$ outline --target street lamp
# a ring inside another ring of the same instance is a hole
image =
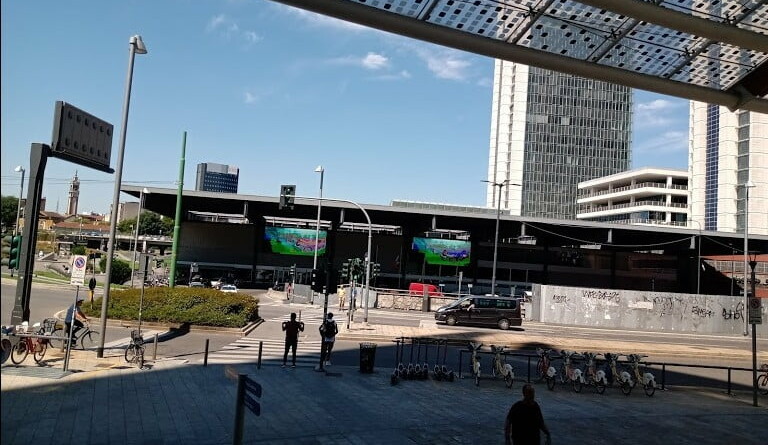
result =
[[[747,287],[749,282],[748,279],[748,266],[749,262],[748,249],[748,235],[749,199],[749,188],[755,187],[754,183],[750,180],[749,180],[741,186],[744,188],[744,224],[743,228],[744,236],[744,280],[743,284],[744,304],[744,308],[749,308],[749,304]],[[748,336],[748,317],[745,317],[744,322],[744,335]]]
[[[697,220],[689,220],[689,222],[697,224],[699,232],[697,246],[697,286],[696,291],[697,295],[700,295],[701,271],[702,267],[701,260],[701,252],[702,232],[702,228],[701,223]]]
[[[134,268],[137,260],[137,251],[139,231],[140,223],[140,219],[144,203],[144,194],[148,194],[149,190],[145,187],[140,192],[140,197],[138,211],[136,221],[136,227],[134,239],[134,244],[132,257],[131,272],[131,287],[133,287],[134,276],[135,274]]]
[[[322,197],[323,183],[324,173],[324,169],[322,165],[318,165],[314,171],[320,174],[319,198],[318,200],[317,213],[316,230],[315,243],[313,263],[313,269],[317,269],[318,255],[319,241],[320,221],[321,215]],[[312,295],[311,303],[313,304],[314,296],[314,292],[313,290]]]
[[[122,125],[116,164],[115,181],[110,219],[110,229],[109,233],[106,258],[104,291],[101,312],[101,333],[97,354],[97,358],[103,358],[107,313],[111,283],[111,274],[115,243],[115,239],[119,206],[119,198],[121,185],[127,126],[129,111],[135,54],[146,54],[147,50],[140,36],[135,34],[129,40],[129,58],[125,91],[123,108]]]
[[[505,180],[500,182],[481,180],[497,188],[498,186],[497,199],[496,225],[495,230],[494,247],[492,277],[491,295],[495,295],[496,275],[498,245],[499,225],[500,219],[501,197],[501,189],[505,186],[521,186],[521,184],[509,183],[509,180]]]
[[[17,209],[16,220],[13,234],[15,238],[15,236],[19,234],[19,225],[20,219],[21,203],[23,195],[24,182],[25,174],[25,169],[20,165],[14,168],[14,172],[21,172],[21,177],[19,197],[17,204]],[[10,268],[10,273],[12,277],[13,275],[14,268]]]

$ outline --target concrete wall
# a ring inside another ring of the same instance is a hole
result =
[[[538,285],[534,289],[533,309],[530,319],[545,322],[569,325],[612,328],[617,329],[735,335],[743,333],[746,314],[744,297],[732,296],[698,295],[662,292],[641,291]],[[757,326],[757,335],[762,338],[768,338],[768,316],[764,302],[763,309],[763,324]]]

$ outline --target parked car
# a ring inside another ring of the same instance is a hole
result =
[[[410,283],[409,288],[409,295],[414,296],[422,296],[426,290],[429,294],[429,296],[436,297],[440,297],[444,295],[438,288],[438,287],[432,284],[416,283]]]
[[[203,288],[205,287],[203,283],[199,281],[194,281],[189,283],[189,287],[199,288]]]
[[[469,296],[461,298],[450,304],[439,308],[435,313],[436,322],[442,322],[451,326],[459,324],[465,325],[496,326],[503,330],[507,330],[512,326],[522,326],[521,304],[519,299],[493,296]]]
[[[222,292],[229,293],[237,293],[239,289],[235,286],[230,284],[226,284],[221,286],[219,290]]]

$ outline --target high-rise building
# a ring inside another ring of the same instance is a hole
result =
[[[78,211],[79,193],[79,189],[80,183],[76,170],[74,177],[70,183],[68,195],[67,211],[67,215],[76,215]]]
[[[498,206],[497,193],[501,192],[501,208],[515,215],[563,219],[576,219],[577,183],[625,171],[630,165],[633,92],[628,87],[592,80],[497,59],[495,63],[488,177],[488,181],[496,184],[508,181],[509,185],[504,187],[488,184],[486,201],[489,208]]]
[[[238,189],[239,173],[239,168],[232,166],[213,163],[201,163],[197,165],[197,173],[195,190],[200,191],[204,191],[228,193],[237,193]]]
[[[748,219],[749,233],[768,235],[768,115],[746,111],[730,112],[726,107],[697,102],[690,102],[690,115],[689,161],[691,217],[694,222],[693,228],[732,232],[744,232],[745,207],[748,208]],[[750,183],[748,206],[745,202],[745,187]]]

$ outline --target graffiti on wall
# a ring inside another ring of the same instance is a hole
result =
[[[734,309],[727,309],[723,306],[722,312],[722,316],[724,320],[732,320],[736,321],[740,320],[744,320],[744,304],[741,302],[739,302]]]
[[[603,290],[585,289],[581,291],[582,293],[582,298],[593,300],[609,302],[618,304],[620,301],[620,292],[613,290]]]

